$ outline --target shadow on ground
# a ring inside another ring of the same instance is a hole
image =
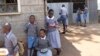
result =
[[[79,42],[83,40],[88,41],[96,43],[100,43],[99,42],[94,40],[95,37],[99,37],[100,35],[100,25],[99,24],[95,24],[97,25],[93,25],[88,27],[83,27],[75,26],[71,26],[68,28],[71,32],[66,33],[64,36],[66,38],[72,42],[81,43]]]
[[[63,34],[61,37],[62,47],[62,52],[61,56],[81,56],[80,52],[81,53],[77,48],[75,48],[73,44],[65,38],[64,38]]]

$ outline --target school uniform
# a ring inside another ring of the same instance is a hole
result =
[[[35,43],[37,39],[38,29],[36,21],[34,24],[29,23],[26,25],[26,29],[25,30],[27,34],[27,39],[28,45],[28,49],[31,49],[27,52],[30,53],[28,56],[30,56],[30,55],[32,51],[32,50],[35,46]],[[30,50],[31,50],[31,51],[30,52]]]
[[[77,17],[76,22],[78,22],[76,23],[81,22],[81,11],[78,10],[77,13]]]
[[[38,56],[52,56],[51,45],[49,41],[46,36],[43,38],[39,37],[37,42],[36,45],[36,49],[38,50],[37,55]]]
[[[61,22],[61,20],[64,26],[68,25],[68,16],[67,18],[68,14],[68,9],[67,11],[66,7],[61,7],[60,11],[60,15],[61,15],[59,19],[56,21]]]
[[[84,23],[87,23],[88,21],[88,8],[86,6],[83,12]]]
[[[18,53],[18,48],[19,50],[18,46],[16,46],[18,42],[17,43],[17,38],[16,37],[12,32],[11,30],[8,34],[5,34],[5,45],[4,43],[5,47],[6,48],[7,48],[9,52],[10,53],[6,56],[14,56],[14,52]]]
[[[48,32],[47,37],[48,35],[49,41],[50,41],[53,48],[61,48],[61,44],[59,31],[57,27],[58,25],[58,23],[54,16],[51,18],[50,19],[47,15],[46,21],[46,25]],[[52,28],[48,26],[52,26],[51,25],[56,27],[52,27]]]

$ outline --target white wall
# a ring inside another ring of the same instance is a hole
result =
[[[98,11],[99,9],[100,11],[100,0],[97,0]]]
[[[49,3],[48,4],[49,9],[53,9],[54,10],[54,14],[57,20],[60,16],[59,13],[60,11],[61,6],[62,8],[62,4],[64,4],[66,7],[68,11],[68,5],[70,4],[66,3]]]

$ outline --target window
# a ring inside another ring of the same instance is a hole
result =
[[[0,15],[5,14],[15,14],[13,13],[17,14],[15,13],[20,13],[20,11],[19,0],[0,0]]]

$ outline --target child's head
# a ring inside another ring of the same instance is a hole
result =
[[[5,23],[3,26],[3,33],[7,33],[11,31],[11,24],[9,23]]]
[[[64,3],[62,6],[63,7],[65,7]]]
[[[33,15],[32,14],[29,18],[30,23],[34,23],[35,20],[35,16]]]
[[[51,8],[48,12],[48,14],[50,18],[53,17],[54,13],[54,10],[52,9]]]
[[[46,30],[44,29],[40,29],[39,33],[40,37],[44,37],[46,34]]]

